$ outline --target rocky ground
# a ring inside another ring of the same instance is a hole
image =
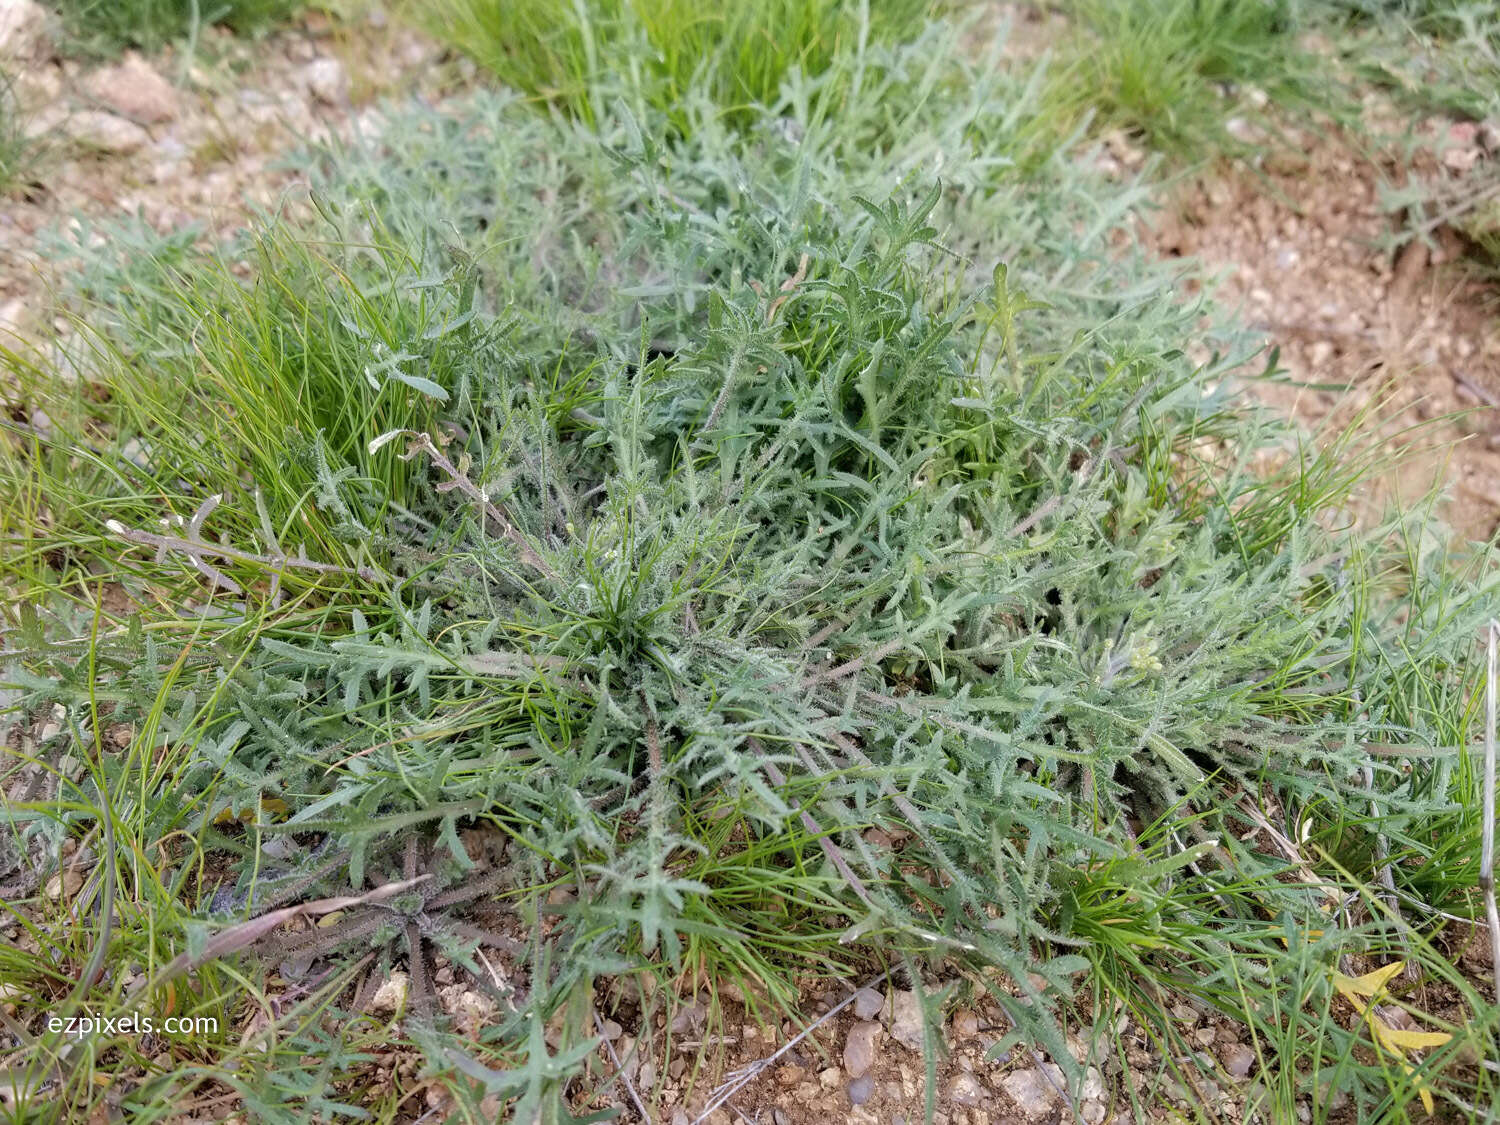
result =
[[[66,263],[39,252],[39,236],[52,229],[79,231],[88,220],[136,215],[160,233],[196,228],[213,238],[238,229],[253,212],[303,204],[299,174],[286,157],[304,143],[370,125],[371,106],[381,97],[415,93],[439,97],[458,77],[459,66],[442,63],[439,47],[390,21],[378,6],[356,24],[337,24],[312,12],[296,27],[250,42],[219,28],[205,28],[192,58],[170,50],[149,59],[129,51],[118,61],[95,66],[57,52],[54,26],[31,0],[0,0],[0,66],[10,73],[24,128],[35,144],[34,174],[0,209],[0,327],[27,336],[52,315],[48,294]]]
[[[1500,514],[1500,324],[1485,305],[1485,291],[1456,267],[1461,248],[1442,232],[1397,254],[1388,247],[1396,219],[1381,204],[1380,178],[1398,173],[1340,146],[1308,145],[1310,150],[1180,187],[1149,226],[1149,238],[1162,255],[1200,258],[1224,273],[1224,293],[1277,346],[1295,385],[1256,385],[1254,394],[1314,425],[1342,423],[1365,413],[1363,425],[1392,448],[1410,449],[1413,469],[1369,483],[1368,506],[1445,474],[1451,497],[1445,512],[1461,535],[1488,538]],[[374,8],[352,26],[311,15],[296,27],[251,43],[209,29],[192,58],[172,52],[93,65],[59,55],[42,9],[26,0],[0,0],[0,58],[13,75],[27,127],[43,149],[34,179],[0,209],[0,326],[26,339],[54,316],[47,294],[65,263],[43,257],[38,237],[54,225],[79,229],[90,218],[136,214],[160,232],[200,225],[209,237],[234,230],[255,210],[300,204],[298,171],[283,161],[302,141],[366,125],[378,97],[413,92],[439,98],[467,80],[460,65]],[[639,1117],[638,1092],[657,1090],[670,1123],[919,1122],[926,1116],[924,1047],[916,995],[894,983],[861,988],[810,984],[804,1009],[812,1028],[747,1016],[744,997],[721,985],[717,1007],[702,996],[686,999],[669,1026],[629,994],[601,988],[596,1014],[606,1039],[594,1074],[608,1092],[592,1103]],[[1072,1044],[1089,1077],[1078,1099],[1067,1097],[1054,1062],[1023,1051],[994,1051],[1009,1026],[998,1007],[981,1004],[952,1011],[942,1026],[935,1120],[941,1125],[1125,1121],[1177,1116],[1190,1093],[1163,1076],[1160,1052],[1126,1016],[1102,1039],[1122,1048],[1089,1056],[1083,1037]],[[1173,1011],[1213,1083],[1201,1082],[1196,1097],[1244,1119],[1255,1089],[1256,1055],[1241,1032],[1188,1005]],[[1434,124],[1434,174],[1456,174],[1497,156],[1495,137]],[[455,1018],[483,1022],[487,1011],[450,967],[436,979]],[[376,1018],[396,1017],[402,992],[396,979],[369,1002]],[[436,1094],[409,1117],[442,1107]],[[1406,427],[1414,420],[1432,423],[1415,437]],[[410,1064],[394,1057],[384,1063],[392,1073]],[[1461,437],[1452,453],[1429,448]],[[1138,159],[1126,144],[1118,159]]]
[[[1250,384],[1251,394],[1329,435],[1351,424],[1384,442],[1392,470],[1364,481],[1353,501],[1356,512],[1371,518],[1392,502],[1416,504],[1434,483],[1446,484],[1447,497],[1438,510],[1456,534],[1482,542],[1500,532],[1500,321],[1494,316],[1494,288],[1467,267],[1462,239],[1445,226],[1393,249],[1392,241],[1404,236],[1404,219],[1386,204],[1390,184],[1411,174],[1447,178],[1500,157],[1500,132],[1430,120],[1417,126],[1428,150],[1415,169],[1360,153],[1337,137],[1305,138],[1306,152],[1279,152],[1259,165],[1229,169],[1179,187],[1148,227],[1147,238],[1163,256],[1197,258],[1223,279],[1218,296],[1277,348],[1288,382]]]
[[[768,1029],[749,1019],[734,1027],[737,1004],[728,1004],[724,1079],[716,1089],[683,1095],[672,1089],[687,1067],[697,1039],[690,1035],[668,1065],[668,1120],[674,1125],[752,1121],[780,1125],[840,1121],[870,1125],[903,1125],[925,1121],[925,1067],[920,999],[910,989],[866,987],[851,994],[834,991],[811,994],[809,1012],[831,1012],[806,1035],[792,1024]],[[1153,1106],[1166,1116],[1188,1103],[1188,1091],[1159,1075],[1160,1055],[1122,1016],[1118,1029],[1125,1054],[1092,1055],[1083,1039],[1070,1040],[1075,1059],[1087,1069],[1079,1097],[1069,1096],[1061,1069],[1047,1058],[1020,1049],[996,1050],[1009,1025],[998,1006],[985,1004],[955,1009],[936,1034],[941,1052],[933,1120],[941,1125],[998,1125],[1082,1120],[1090,1125],[1135,1122]],[[1216,1027],[1197,1010],[1183,1008],[1183,1027],[1224,1071],[1223,1087],[1201,1092],[1236,1107],[1243,1103],[1241,1088],[1254,1069],[1255,1055],[1232,1029]],[[634,1078],[660,1056],[654,1052],[641,1061],[624,1063],[623,1074]],[[638,1040],[622,1033],[618,1041],[628,1051]]]

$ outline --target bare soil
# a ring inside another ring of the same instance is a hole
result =
[[[1500,325],[1493,306],[1497,293],[1465,260],[1463,243],[1453,232],[1440,230],[1432,241],[1412,240],[1400,249],[1388,248],[1401,223],[1382,202],[1383,187],[1406,170],[1382,166],[1333,140],[1303,153],[1279,153],[1261,167],[1222,170],[1176,189],[1158,215],[1144,222],[1148,243],[1163,257],[1195,257],[1223,279],[1218,295],[1279,350],[1288,383],[1248,382],[1248,393],[1328,437],[1351,425],[1380,441],[1387,457],[1386,470],[1368,477],[1352,500],[1356,513],[1374,521],[1389,504],[1414,505],[1436,484],[1446,489],[1438,511],[1457,537],[1486,542],[1500,529]]]
[[[170,49],[146,60],[128,52],[123,64],[91,65],[59,54],[47,34],[27,46],[23,61],[10,63],[16,98],[35,151],[29,180],[0,205],[0,339],[43,335],[54,312],[48,295],[70,262],[43,249],[49,231],[82,232],[92,220],[136,216],[161,234],[194,229],[213,241],[242,228],[253,213],[305,206],[304,176],[286,157],[308,142],[371,127],[378,117],[371,106],[378,98],[414,93],[434,97],[465,78],[461,64],[447,65],[437,45],[389,22],[378,8],[360,22],[339,25],[313,12],[293,27],[257,40],[243,40],[218,27],[206,27],[192,59]]]

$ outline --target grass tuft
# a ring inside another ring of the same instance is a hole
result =
[[[755,0],[714,8],[684,0],[575,0],[566,4],[545,0],[442,0],[414,8],[413,15],[433,34],[474,58],[503,82],[529,98],[555,105],[591,123],[601,117],[601,81],[609,71],[627,71],[645,104],[668,113],[679,128],[685,123],[684,102],[702,100],[735,121],[752,120],[750,106],[775,103],[791,73],[820,79],[839,58],[862,44],[911,35],[931,6],[929,0],[864,0],[860,5],[824,0]],[[818,91],[821,98],[836,101],[844,91],[833,88]]]
[[[219,23],[241,33],[258,31],[307,7],[302,0],[128,0],[54,0],[72,46],[85,52],[109,55],[131,46],[152,52],[180,39],[195,39],[202,29]]]

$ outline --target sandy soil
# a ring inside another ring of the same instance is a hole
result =
[[[1485,542],[1500,529],[1500,325],[1492,305],[1497,294],[1464,262],[1462,242],[1450,231],[1438,229],[1431,241],[1414,240],[1397,250],[1387,248],[1401,223],[1382,203],[1383,179],[1406,173],[1368,160],[1347,147],[1326,143],[1305,154],[1281,153],[1261,168],[1226,169],[1177,189],[1159,214],[1146,222],[1148,240],[1162,256],[1194,256],[1223,279],[1218,295],[1278,349],[1289,383],[1248,383],[1250,393],[1314,429],[1331,434],[1351,424],[1383,441],[1389,470],[1368,478],[1353,501],[1360,516],[1373,520],[1387,503],[1416,504],[1435,483],[1446,489],[1439,511],[1457,536]]]

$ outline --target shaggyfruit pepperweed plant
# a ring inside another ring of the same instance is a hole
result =
[[[29,620],[13,676],[25,715],[52,718],[28,752],[37,774],[12,814],[17,845],[53,855],[78,836],[102,855],[81,900],[101,906],[73,977],[13,949],[2,963],[60,1009],[180,1005],[223,1018],[203,1069],[148,1072],[119,1104],[148,1114],[215,1080],[269,1119],[347,1113],[344,1090],[388,1035],[356,1017],[400,965],[409,975],[406,1036],[468,1113],[493,1095],[519,1120],[570,1120],[590,1103],[594,989],[602,979],[737,980],[766,1016],[793,1005],[798,974],[850,978],[883,964],[915,988],[942,972],[990,995],[1014,1030],[1081,1078],[1063,1034],[1093,988],[1101,1020],[1123,1003],[1149,1026],[1148,993],[1168,989],[1236,1016],[1279,1049],[1353,1057],[1355,1036],[1328,1016],[1347,954],[1426,956],[1422,932],[1371,902],[1339,905],[1261,838],[1263,797],[1328,841],[1352,888],[1369,882],[1380,849],[1408,849],[1391,891],[1415,900],[1432,845],[1418,826],[1461,807],[1462,773],[1433,749],[1465,740],[1476,688],[1463,659],[1494,582],[1481,568],[1465,584],[1406,520],[1361,537],[1327,518],[1363,469],[1342,450],[1265,463],[1288,431],[1235,401],[1223,380],[1231,360],[1192,365],[1177,346],[1197,313],[1098,248],[1068,260],[1079,214],[1010,190],[993,151],[955,162],[947,190],[917,151],[893,182],[816,130],[679,128],[616,100],[592,133],[482,96],[462,121],[424,118],[405,144],[347,161],[345,188],[319,197],[318,234],[283,223],[214,259],[170,241],[117,267],[148,284],[97,295],[76,361],[103,401],[53,386],[54,438],[27,433],[5,455],[30,523],[20,576],[92,566],[135,600],[117,628],[76,593]],[[95,1104],[105,1056],[37,1035],[14,1069],[20,1103],[64,1119]],[[1444,1069],[1495,1030],[1479,1016],[1419,1073],[1352,1061],[1339,1079],[1366,1109],[1487,1081]],[[1030,148],[1015,111],[952,79],[931,85],[930,125]],[[543,191],[496,191],[494,175],[558,176],[595,217],[587,239],[551,240]],[[457,1034],[435,986],[440,955],[491,1005],[481,1034]],[[183,407],[217,393],[234,406],[196,461]],[[971,232],[1000,212],[1035,245],[1009,258]],[[488,149],[545,138],[567,159],[533,170]],[[431,144],[446,152],[444,223],[420,190]],[[248,1023],[238,1006],[273,974],[293,999]],[[912,56],[871,55],[862,81],[912,82]],[[83,474],[97,490],[86,506],[56,504]],[[261,264],[248,283],[224,266],[238,254]],[[11,358],[41,394],[46,375]]]

